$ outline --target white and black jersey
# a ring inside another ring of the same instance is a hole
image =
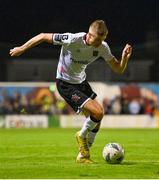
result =
[[[74,33],[76,34],[71,33],[67,33],[61,34],[57,33],[53,34],[53,44],[58,45],[62,45],[59,61],[57,69],[57,74],[56,78],[74,84],[79,84],[83,82],[86,78],[86,75],[85,70],[88,64],[92,63],[94,61],[100,57],[104,58],[106,62],[107,61],[111,60],[114,56],[112,55],[109,47],[107,43],[103,41],[101,45],[97,48],[92,46],[87,45],[85,41],[86,33],[83,32],[79,33]]]

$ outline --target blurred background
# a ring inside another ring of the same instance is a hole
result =
[[[87,72],[87,78],[91,83],[94,90],[97,91],[99,100],[103,105],[105,110],[105,114],[109,114],[110,120],[118,118],[118,122],[114,123],[118,128],[120,120],[127,120],[129,116],[135,115],[132,126],[126,121],[126,126],[139,127],[137,126],[155,127],[159,126],[158,110],[159,86],[159,73],[158,69],[159,65],[159,1],[155,0],[148,1],[142,0],[138,1],[116,0],[79,0],[70,0],[66,1],[62,0],[58,1],[48,0],[43,1],[31,0],[24,1],[16,0],[12,1],[8,0],[0,0],[0,20],[1,24],[0,33],[0,100],[1,127],[6,126],[6,117],[12,117],[9,126],[25,126],[24,119],[15,120],[13,124],[13,115],[46,115],[47,122],[58,125],[63,121],[60,115],[74,114],[72,110],[63,100],[59,95],[56,89],[55,82],[57,64],[60,51],[60,47],[46,44],[42,44],[30,50],[21,56],[16,58],[9,56],[9,50],[14,47],[22,44],[32,37],[42,32],[60,32],[58,33],[70,32],[74,33],[79,32],[87,32],[90,23],[96,19],[101,19],[105,20],[109,30],[107,41],[114,55],[119,59],[123,48],[127,42],[133,46],[133,54],[124,75],[116,75],[105,63],[102,59],[99,59],[88,67]],[[106,127],[110,126],[106,123]],[[141,126],[140,121],[143,121]]]

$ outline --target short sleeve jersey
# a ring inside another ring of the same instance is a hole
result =
[[[61,49],[58,65],[56,78],[73,84],[79,84],[85,80],[86,78],[86,74],[85,70],[87,66],[88,65],[100,57],[104,58],[105,61],[109,61],[115,56],[113,56],[107,43],[104,40],[102,43],[99,47],[95,47],[87,45],[85,41],[86,33],[84,32],[80,32],[82,33],[74,33],[76,34],[71,33],[57,34],[58,33],[53,34],[53,44],[62,46]]]

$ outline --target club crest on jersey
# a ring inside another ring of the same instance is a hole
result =
[[[80,98],[77,94],[73,94],[71,98],[73,100],[71,101],[77,102]]]
[[[93,51],[93,56],[98,56],[99,51],[98,53],[98,51]]]

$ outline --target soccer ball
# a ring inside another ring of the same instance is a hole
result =
[[[105,161],[110,164],[118,164],[122,162],[124,158],[124,150],[122,146],[118,143],[110,143],[106,144],[103,150],[102,154]]]

